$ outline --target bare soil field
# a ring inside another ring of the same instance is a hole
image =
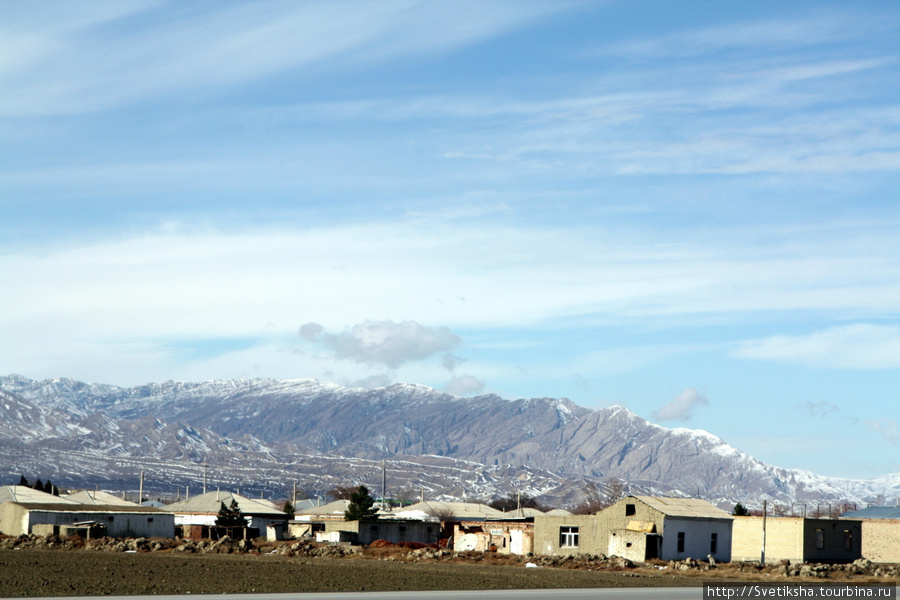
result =
[[[644,576],[633,573],[459,563],[411,563],[369,559],[333,558],[303,558],[272,555],[235,554],[114,553],[22,549],[0,551],[0,597],[193,593],[197,594],[377,590],[485,589],[701,585],[699,580],[658,576]]]

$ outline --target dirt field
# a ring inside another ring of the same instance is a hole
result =
[[[376,590],[541,588],[700,585],[699,580],[646,576],[630,573],[454,563],[409,563],[364,559],[301,558],[270,555],[190,555],[166,553],[114,553],[31,550],[0,550],[0,597],[130,594],[192,593],[196,594]]]

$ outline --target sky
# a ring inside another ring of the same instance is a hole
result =
[[[869,478],[900,471],[900,7],[896,2],[506,1],[84,1],[0,2],[0,373],[131,386],[154,381],[247,378],[314,378],[363,388],[414,382],[462,396],[565,397],[591,409],[620,405],[664,427],[702,429],[770,464],[840,477]]]

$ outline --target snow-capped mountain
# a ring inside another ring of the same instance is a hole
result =
[[[29,472],[43,477],[38,456],[61,484],[88,486],[98,478],[104,482],[133,479],[138,469],[156,473],[159,488],[185,486],[207,475],[226,485],[285,487],[292,480],[313,492],[366,481],[380,487],[380,461],[389,460],[393,488],[423,489],[450,497],[491,497],[519,489],[549,502],[577,504],[586,484],[616,478],[645,493],[698,495],[721,504],[773,502],[866,502],[880,495],[900,496],[900,474],[862,481],[831,478],[766,465],[705,431],[659,427],[618,406],[592,411],[564,399],[540,398],[508,400],[492,395],[464,399],[420,385],[399,384],[377,389],[348,388],[313,380],[233,380],[196,383],[162,382],[131,388],[91,384],[65,379],[37,381],[14,375],[0,378],[1,477],[11,480]]]

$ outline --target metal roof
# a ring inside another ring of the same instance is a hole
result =
[[[64,512],[71,513],[103,513],[128,514],[133,513],[170,514],[170,511],[136,505],[132,506],[116,506],[94,505],[74,503],[50,503],[14,502],[10,504],[20,505],[32,511]]]
[[[35,503],[54,504],[78,504],[77,502],[60,497],[27,487],[28,486],[13,485],[0,487],[0,503],[13,502],[21,504],[31,504]]]
[[[284,512],[274,508],[271,502],[248,498],[232,492],[222,491],[215,491],[202,494],[183,501],[171,504],[166,507],[166,512],[185,513],[218,514],[223,502],[227,508],[234,499],[243,515],[276,515],[285,516]]]
[[[422,513],[432,516],[438,515],[442,516],[446,515],[452,518],[473,519],[496,518],[509,518],[507,514],[483,504],[473,503],[427,501],[417,503],[394,511],[394,515],[401,516],[408,514]]]
[[[841,518],[860,519],[900,519],[900,507],[894,506],[871,506],[866,508],[855,511],[851,511],[841,514]]]
[[[319,506],[313,506],[300,510],[295,511],[295,514],[300,515],[329,515],[338,514],[343,515],[349,507],[349,500],[336,500]]]
[[[678,498],[643,496],[632,496],[628,498],[634,498],[646,504],[652,508],[668,516],[676,517],[699,518],[728,519],[733,519],[733,516],[702,499],[690,498]]]
[[[131,502],[110,493],[102,491],[96,491],[82,490],[80,491],[66,495],[65,498],[82,504],[113,506],[128,506],[133,507],[139,504]]]

